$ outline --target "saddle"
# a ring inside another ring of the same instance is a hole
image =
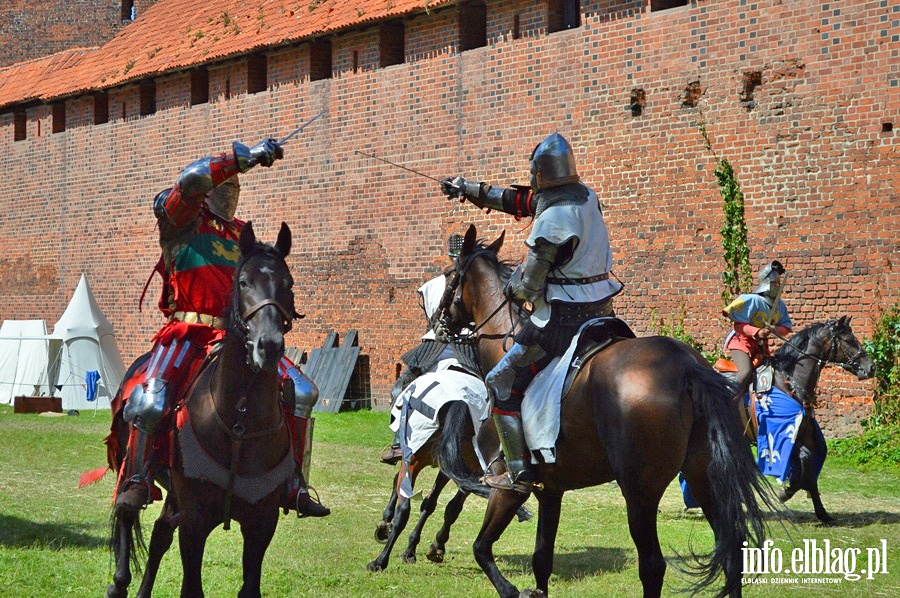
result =
[[[759,423],[756,407],[758,395],[766,393],[771,390],[774,378],[774,368],[768,360],[761,363],[754,360],[754,379],[749,388],[749,400],[743,400],[744,404],[747,408],[747,426],[752,425],[753,430],[758,429]],[[719,358],[714,365],[714,369],[734,383],[737,381],[738,366],[732,361],[724,358]]]
[[[592,320],[585,324],[581,331],[575,350],[563,387],[562,396],[565,396],[581,369],[581,365],[585,363],[594,355],[617,341],[637,337],[625,321],[615,317],[605,317]]]

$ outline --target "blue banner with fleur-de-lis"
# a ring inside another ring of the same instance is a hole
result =
[[[763,474],[775,477],[783,482],[791,475],[791,456],[799,428],[804,416],[803,406],[778,388],[773,387],[771,391],[760,395],[757,401],[756,408],[759,424],[757,444],[757,464]],[[817,454],[813,455],[813,465],[816,478],[824,463],[826,454],[825,442],[817,422],[813,418],[812,422],[817,438]]]

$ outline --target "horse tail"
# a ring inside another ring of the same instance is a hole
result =
[[[695,426],[705,424],[710,458],[707,473],[709,485],[707,494],[715,504],[715,513],[710,522],[716,537],[715,545],[710,553],[698,556],[691,551],[695,564],[688,573],[700,579],[690,589],[693,594],[708,586],[724,571],[727,585],[715,596],[722,597],[740,591],[742,567],[742,548],[746,540],[750,546],[760,546],[764,542],[767,530],[764,518],[763,508],[778,512],[779,506],[770,486],[756,466],[744,436],[737,413],[733,386],[715,370],[695,362],[688,375],[686,381],[694,408]]]
[[[465,492],[486,498],[489,494],[489,488],[480,482],[478,474],[469,468],[464,459],[463,448],[467,442],[471,444],[475,434],[474,428],[467,404],[461,400],[453,400],[446,406],[441,417],[441,429],[439,441],[439,453],[438,460],[441,470]]]
[[[119,554],[119,550],[126,549],[132,568],[137,572],[141,572],[148,555],[148,549],[143,535],[140,517],[140,512],[130,513],[119,513],[114,505],[111,512],[109,521],[110,533],[108,547],[114,558]]]

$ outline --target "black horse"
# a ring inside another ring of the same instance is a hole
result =
[[[771,361],[775,374],[773,380],[774,386],[798,402],[804,412],[790,457],[790,474],[779,494],[782,502],[789,500],[797,491],[805,490],[809,493],[817,518],[824,523],[834,520],[823,506],[818,486],[818,478],[827,450],[821,430],[815,417],[816,389],[822,370],[826,364],[834,364],[853,374],[860,380],[871,378],[875,373],[875,366],[852,331],[849,317],[844,317],[810,325],[794,335],[776,351]],[[753,443],[757,442],[758,420],[746,408],[744,401],[739,402],[744,408],[748,439]]]

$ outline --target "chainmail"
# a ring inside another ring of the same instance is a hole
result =
[[[537,207],[535,213],[535,219],[539,218],[546,209],[552,206],[583,205],[588,199],[588,190],[584,185],[577,183],[541,190],[537,195]]]

